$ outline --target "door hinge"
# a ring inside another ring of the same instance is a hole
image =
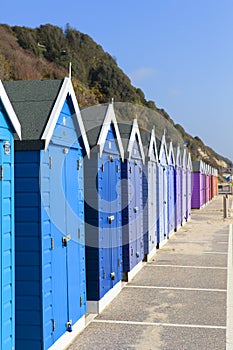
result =
[[[120,267],[121,263],[121,259],[118,259],[118,267]]]
[[[0,180],[3,181],[4,179],[4,166],[0,166]]]
[[[104,163],[102,163],[102,172],[104,172]]]
[[[52,156],[50,156],[49,159],[49,168],[52,169]]]
[[[116,173],[120,172],[119,171],[119,165],[116,165]]]
[[[55,319],[53,319],[51,320],[52,324],[52,331],[54,332],[56,328],[56,324]]]
[[[51,238],[51,250],[54,250],[54,238]]]
[[[78,239],[82,238],[81,237],[81,231],[79,227],[78,229]]]
[[[69,235],[62,237],[62,241],[63,247],[67,247],[68,246],[68,242],[71,238],[71,236]]]
[[[80,307],[84,306],[83,305],[83,300],[81,295],[80,297]]]

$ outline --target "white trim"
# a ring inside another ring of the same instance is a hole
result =
[[[176,158],[175,162],[176,166],[177,167],[181,168],[181,156],[180,152],[181,154],[180,149],[180,145],[179,145],[175,148],[177,148],[176,154]]]
[[[166,141],[165,134],[163,134],[161,142],[161,144],[159,152],[159,161],[160,163],[162,158],[163,152],[165,152],[165,157],[167,165],[168,163],[168,157],[167,146]]]
[[[182,154],[183,152],[182,157],[182,168],[186,170],[187,170],[187,150],[186,146],[184,146],[183,150]]]
[[[154,152],[153,153],[153,148],[155,148],[155,155],[156,161],[158,164],[158,154],[156,141],[154,128],[153,130],[152,128],[151,134],[149,146],[148,153],[148,157],[150,161],[151,159],[151,154],[153,154]]]
[[[190,170],[191,173],[193,169],[192,170],[192,165],[191,156],[190,152],[188,152],[187,159],[187,169]]]
[[[155,255],[157,251],[156,245],[146,256],[146,262],[150,262]]]
[[[168,160],[168,165],[174,166],[175,169],[176,166],[176,161],[175,157],[174,152],[172,141],[171,140],[169,145]],[[171,161],[172,157],[173,159],[173,164]]]
[[[233,283],[233,245],[232,228],[232,224],[230,224],[229,227],[229,233],[228,254],[228,261],[227,282],[227,318],[226,325],[227,323],[226,338],[226,350],[230,350],[233,349],[233,299],[232,295]]]
[[[131,270],[132,271],[122,273],[126,276],[125,280],[126,278],[127,282],[130,282],[142,268],[146,263],[145,263],[141,261]]]
[[[117,122],[113,106],[113,104],[109,104],[106,113],[103,124],[102,123],[100,134],[97,143],[99,146],[100,153],[100,157],[102,157],[102,155],[105,143],[109,129],[111,124],[113,124],[115,131],[118,145],[120,154],[123,162],[124,160],[124,151]]]
[[[21,139],[21,126],[16,114],[9,99],[1,80],[0,81],[0,97],[3,103],[4,107],[13,126],[15,131],[20,139]]]
[[[96,319],[92,321],[95,323],[100,323],[119,324],[132,325],[151,326],[170,327],[190,328],[194,328],[213,329],[221,329],[225,330],[227,328],[224,326],[205,325],[181,324],[175,324],[159,322],[150,322],[130,321],[110,320],[102,320]]]
[[[176,233],[175,229],[174,229],[169,233],[168,234],[168,239],[172,238]]]
[[[75,120],[80,130],[83,140],[86,152],[89,158],[90,154],[90,150],[85,130],[78,105],[78,104],[71,81],[69,77],[65,77],[56,100],[48,121],[41,138],[43,140],[45,140],[45,150],[46,150],[49,144],[53,134],[55,127],[63,106],[68,94],[71,96],[75,111]]]
[[[160,250],[168,241],[168,240],[166,237],[163,241],[158,243],[158,244]]]
[[[77,321],[72,327],[72,332],[65,332],[52,346],[48,348],[48,350],[52,350],[65,349],[71,344],[76,337],[85,327],[85,315]]]
[[[98,301],[87,300],[87,312],[90,313],[98,314],[102,312],[106,306],[108,306],[113,300],[120,292],[122,289],[122,282],[120,281],[111,289]]]
[[[145,156],[142,143],[139,129],[137,121],[137,119],[134,119],[133,124],[131,130],[130,137],[128,143],[127,149],[129,161],[131,159],[134,142],[136,138],[136,135],[138,138],[139,148],[141,155],[141,157],[144,165],[145,161]]]

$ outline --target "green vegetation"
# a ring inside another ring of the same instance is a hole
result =
[[[72,61],[72,80],[80,107],[101,103],[108,103],[114,98],[115,104],[119,118],[124,119],[132,119],[137,117],[140,126],[145,129],[150,129],[154,126],[159,139],[165,130],[168,140],[172,140],[174,144],[187,142],[193,159],[199,159],[204,156],[204,160],[217,168],[221,161],[230,164],[229,160],[218,155],[208,147],[197,137],[193,138],[180,125],[176,125],[164,109],[158,109],[153,101],[147,101],[142,90],[133,86],[130,80],[118,66],[115,59],[105,52],[102,47],[94,42],[91,37],[72,28],[67,24],[65,30],[56,26],[46,24],[34,29],[16,26],[11,27],[5,24],[0,24],[0,79],[7,80],[57,79],[68,75],[69,65]]]

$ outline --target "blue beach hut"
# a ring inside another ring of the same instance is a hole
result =
[[[185,145],[182,151],[182,184],[181,191],[182,195],[181,206],[181,223],[183,226],[186,222],[187,208],[187,152],[186,147]]]
[[[0,349],[9,350],[14,349],[15,345],[15,281],[14,274],[15,270],[14,265],[14,255],[15,251],[14,244],[15,235],[14,228],[14,134],[16,134],[18,138],[21,138],[21,127],[17,117],[14,111],[1,81],[0,82],[0,193],[1,205],[0,228],[0,255],[1,259],[0,270]]]
[[[158,209],[158,228],[157,245],[159,249],[167,242],[168,236],[168,195],[167,197],[168,189],[168,156],[166,140],[164,134],[160,143],[159,148],[159,157],[158,176],[157,201]]]
[[[77,102],[70,78],[61,80],[33,81],[17,81],[4,83],[7,93],[22,126],[22,141],[15,140],[15,213],[16,227],[15,231],[16,269],[16,350],[63,349],[85,325],[86,297],[84,228],[83,173],[83,152],[89,155],[89,148]]]
[[[187,157],[187,170],[186,177],[187,175],[186,181],[187,191],[186,189],[187,194],[186,215],[186,219],[188,222],[191,218],[191,209],[192,191],[192,165],[191,156],[190,152],[188,152]]]
[[[114,111],[113,103],[106,105],[99,105],[82,109],[82,116],[91,150],[91,154],[90,159],[85,159],[85,216],[86,238],[86,261],[87,295],[87,312],[100,313],[112,299],[118,294],[121,289],[122,271],[122,232],[121,209],[121,160],[124,156],[123,148]]]
[[[145,157],[137,120],[136,119],[132,122],[118,123],[124,150],[124,161],[122,164],[121,174],[122,180],[122,217],[123,243],[123,279],[127,281],[131,280],[140,269],[142,266],[144,255],[143,224],[143,193],[142,180],[143,166],[145,162]]]
[[[158,157],[155,133],[154,128],[150,133],[149,131],[140,129],[141,137],[144,149],[145,159],[145,163],[143,169],[143,221],[144,243],[144,250],[145,260],[147,261],[151,260],[151,259],[156,252],[157,244],[157,221],[158,217],[157,212],[157,195],[158,179],[157,175],[158,171]]]
[[[175,210],[176,200],[175,179],[175,157],[172,143],[171,141],[169,145],[168,160],[168,168],[167,166],[168,172],[168,222],[168,237],[170,237],[175,231]]]
[[[175,149],[176,158],[175,167],[175,228],[176,232],[181,226],[182,222],[182,168],[181,157],[180,146],[178,145]]]

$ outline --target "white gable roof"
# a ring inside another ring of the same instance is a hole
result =
[[[139,149],[143,163],[145,163],[145,156],[143,148],[143,146],[142,142],[138,125],[137,120],[138,119],[134,119],[133,124],[131,130],[130,136],[127,148],[128,157],[130,161],[130,159],[132,155],[133,148],[134,142],[136,139],[137,137],[139,145]]]
[[[162,137],[160,148],[159,153],[159,161],[161,162],[163,154],[164,152],[165,154],[166,163],[168,163],[168,158],[167,145],[166,143],[165,132]]]
[[[51,139],[58,119],[68,94],[71,97],[75,112],[75,126],[78,130],[82,136],[83,142],[87,156],[90,157],[90,149],[83,122],[78,104],[76,97],[70,77],[65,77],[56,100],[55,102],[45,129],[41,138],[45,140],[45,151],[49,144]]]
[[[101,158],[103,151],[108,132],[111,124],[113,124],[115,132],[121,158],[124,160],[124,151],[121,139],[117,122],[113,106],[113,104],[109,104],[107,110],[104,120],[97,143],[98,147],[99,145],[100,156]]]

